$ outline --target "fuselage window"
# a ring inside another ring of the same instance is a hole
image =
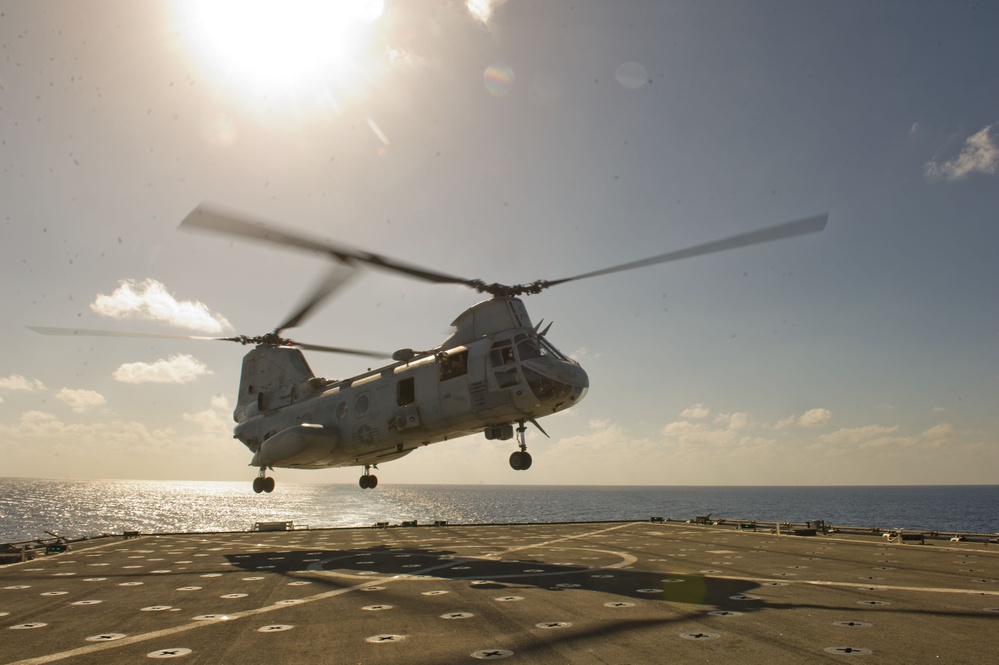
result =
[[[414,402],[415,400],[415,377],[409,377],[398,382],[397,387],[397,404],[400,406],[405,406]]]
[[[336,415],[337,419],[342,420],[346,419],[348,415],[349,407],[346,402],[340,402],[336,408]]]
[[[357,416],[363,416],[368,412],[369,406],[369,398],[367,393],[362,393],[355,399],[355,412]]]
[[[467,360],[468,352],[465,350],[460,352],[444,355],[440,360],[440,380],[443,381],[465,375],[467,372]]]

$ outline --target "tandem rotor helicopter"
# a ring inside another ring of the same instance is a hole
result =
[[[275,479],[266,472],[278,468],[306,469],[363,466],[359,487],[372,490],[379,482],[370,470],[424,446],[482,432],[488,440],[515,440],[519,449],[510,454],[509,463],[514,470],[527,470],[533,462],[526,443],[526,423],[531,423],[547,436],[537,419],[573,406],[585,397],[590,385],[585,370],[546,339],[549,327],[533,324],[521,298],[569,282],[822,231],[829,216],[822,214],[635,261],[556,280],[543,280],[510,286],[451,275],[262,224],[240,214],[203,204],[192,211],[179,227],[211,231],[328,255],[335,264],[328,277],[292,315],[270,333],[258,336],[211,337],[57,328],[30,327],[41,334],[114,336],[228,341],[255,346],[243,357],[233,436],[254,453],[249,465],[260,469],[252,488],[257,493],[274,491]],[[386,358],[385,353],[301,343],[280,336],[285,330],[298,326],[322,302],[335,292],[356,268],[366,265],[434,283],[464,285],[490,297],[462,312],[452,323],[453,331],[438,347],[424,351],[401,349],[392,354],[392,363],[340,381],[315,376],[301,350],[318,351]]]

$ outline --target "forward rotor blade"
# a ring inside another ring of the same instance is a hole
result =
[[[327,254],[343,262],[357,261],[431,282],[461,284],[475,288],[478,282],[403,263],[390,258],[337,245],[327,241],[309,237],[297,231],[281,230],[277,227],[269,224],[265,226],[238,213],[227,211],[203,204],[193,210],[181,223],[180,227],[205,229],[222,233],[241,236],[300,249],[305,249]]]
[[[294,342],[294,345],[304,350],[352,355],[363,356],[379,359],[391,358],[391,354],[380,352],[328,346]]]
[[[689,258],[811,233],[821,232],[826,226],[828,214],[822,214],[816,216],[780,224],[727,238],[656,256],[566,278],[546,282],[545,286],[548,287],[572,281],[639,268],[681,259]]]
[[[172,334],[156,333],[125,332],[95,329],[27,326],[31,330],[40,334],[54,336],[80,336],[159,339],[174,339],[220,341],[240,341],[235,337],[220,337],[177,335]]]
[[[300,307],[283,323],[274,330],[275,334],[279,334],[284,330],[299,326],[314,309],[318,305],[329,297],[346,283],[355,273],[355,269],[346,264],[340,264],[334,266],[323,280],[319,283],[310,297],[304,301]]]

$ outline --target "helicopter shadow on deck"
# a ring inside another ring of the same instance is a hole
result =
[[[530,559],[507,560],[465,556],[448,549],[396,548],[381,546],[304,552],[274,551],[227,555],[231,564],[244,572],[278,573],[338,588],[353,587],[365,581],[400,576],[466,582],[470,589],[494,592],[509,591],[511,596],[519,589],[544,589],[552,592],[591,591],[620,597],[607,602],[656,601],[731,609],[737,601],[741,612],[759,608],[765,603],[752,597],[751,592],[759,586],[752,582],[719,578],[701,574],[681,574],[668,571],[654,572],[596,566],[556,564]]]

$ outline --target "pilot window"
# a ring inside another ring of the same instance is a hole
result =
[[[493,367],[499,367],[511,364],[515,361],[514,351],[510,341],[501,341],[493,344],[490,353],[490,362]]]
[[[409,377],[398,382],[397,387],[397,406],[405,406],[414,402],[415,400],[415,377]]]
[[[458,377],[463,376],[467,373],[467,359],[468,353],[466,349],[460,352],[449,354],[443,354],[440,358],[440,380],[443,381]]]

